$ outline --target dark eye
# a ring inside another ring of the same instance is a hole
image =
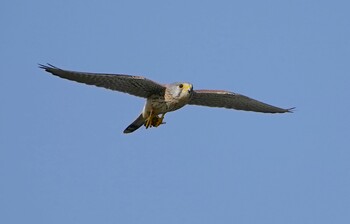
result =
[[[180,83],[179,88],[183,88],[183,84],[181,84]]]

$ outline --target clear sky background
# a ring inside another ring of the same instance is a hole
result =
[[[73,224],[108,223],[204,223],[282,223],[286,224],[315,223],[350,223],[350,90],[350,1],[297,0],[293,1],[159,1],[3,1],[0,10],[0,61],[0,223]],[[165,116],[166,125],[146,130],[142,128],[128,135],[121,133],[140,113],[145,100],[133,96],[57,78],[39,69],[37,63],[49,63],[67,69],[82,71],[120,73],[145,76],[162,83],[189,81],[198,89],[207,88],[231,90],[280,107],[297,107],[295,113],[275,115],[191,106]]]

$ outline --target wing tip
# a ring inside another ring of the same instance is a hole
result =
[[[294,113],[296,108],[297,107],[294,107],[286,109],[286,112],[290,113]]]
[[[48,71],[52,69],[60,69],[55,66],[49,63],[46,64],[46,65],[38,63],[38,67],[45,70],[46,71]]]

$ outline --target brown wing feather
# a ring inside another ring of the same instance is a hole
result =
[[[280,113],[291,112],[295,108],[285,109],[281,108],[270,105],[248,97],[243,95],[231,92],[219,90],[195,90],[189,104],[194,105],[206,106],[213,107],[222,107],[231,109],[260,112],[267,113]]]
[[[52,74],[59,77],[70,80],[78,82],[105,88],[113,90],[127,93],[133,95],[146,98],[154,94],[164,94],[165,86],[164,86],[153,81],[140,76],[136,76],[117,74],[110,74],[92,73],[72,71],[64,70],[48,64],[48,66],[39,64],[39,67]]]

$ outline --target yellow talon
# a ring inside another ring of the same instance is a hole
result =
[[[146,119],[145,122],[144,126],[145,124],[146,129],[153,126],[153,119],[158,116],[154,116],[152,110],[150,114]]]

